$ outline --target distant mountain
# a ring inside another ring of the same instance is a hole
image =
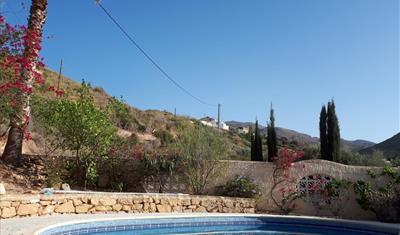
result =
[[[319,138],[315,137],[302,133],[292,130],[280,127],[276,127],[276,130],[278,138],[283,138],[290,142],[295,142],[299,145],[308,146],[317,145],[319,142]],[[353,141],[341,139],[341,143],[343,147],[355,151],[357,151],[373,146],[375,143],[365,140],[355,140]],[[227,121],[226,124],[230,126],[237,127],[243,127],[254,126],[254,123],[250,122]],[[265,126],[259,125],[262,134],[267,135],[267,129]]]
[[[384,154],[388,156],[392,156],[395,155],[400,156],[400,132],[392,137],[384,141],[377,144],[361,150],[360,152],[363,153],[369,153],[375,150],[378,150],[384,152]]]

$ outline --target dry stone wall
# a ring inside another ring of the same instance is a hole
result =
[[[0,197],[0,214],[2,219],[17,217],[49,215],[54,214],[70,214],[125,213],[190,213],[194,212],[215,213],[255,213],[255,201],[251,199],[221,197],[207,196],[172,195],[152,194],[118,194],[106,193],[104,194],[57,194],[49,196],[41,195],[6,195]]]

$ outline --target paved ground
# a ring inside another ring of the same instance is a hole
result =
[[[4,219],[0,219],[0,235],[32,235],[36,231],[44,227],[59,223],[68,222],[91,219],[115,218],[120,217],[129,217],[136,218],[141,216],[150,215],[159,216],[162,214],[158,213],[159,214],[97,214],[81,214],[83,215],[71,214],[47,216],[28,217],[20,218]]]

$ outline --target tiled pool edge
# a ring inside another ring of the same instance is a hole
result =
[[[134,224],[139,226],[141,221],[151,220],[155,223],[160,220],[187,219],[201,218],[207,220],[210,222],[214,221],[217,217],[256,219],[260,218],[271,223],[285,223],[287,224],[300,223],[317,226],[344,226],[349,229],[354,228],[360,229],[363,231],[377,231],[377,227],[379,227],[379,231],[394,235],[400,234],[400,224],[390,224],[371,221],[358,221],[338,219],[303,216],[290,216],[268,215],[264,215],[226,214],[173,214],[169,215],[145,216],[136,217],[132,216],[126,217],[121,217],[97,219],[77,220],[78,221],[65,222],[52,225],[43,228],[33,233],[36,235],[46,235],[43,232],[59,227],[72,225],[76,224],[99,223],[103,222],[136,220]],[[119,230],[115,230],[110,229],[104,231],[121,231]],[[117,224],[112,226],[118,226]]]

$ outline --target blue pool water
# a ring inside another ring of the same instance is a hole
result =
[[[400,227],[392,226],[386,226],[375,223],[364,223],[340,220],[323,220],[297,217],[232,216],[212,216],[208,217],[191,217],[161,218],[147,219],[143,218],[137,219],[118,219],[110,221],[106,221],[86,222],[60,226],[48,229],[39,233],[39,235],[73,235],[77,234],[100,235],[139,235],[162,234],[216,234],[220,235],[233,234],[237,235],[242,234],[248,235],[253,234],[277,234],[281,235],[286,234],[313,234],[334,235],[338,234],[361,235],[386,235],[390,234],[399,235],[400,231]]]

